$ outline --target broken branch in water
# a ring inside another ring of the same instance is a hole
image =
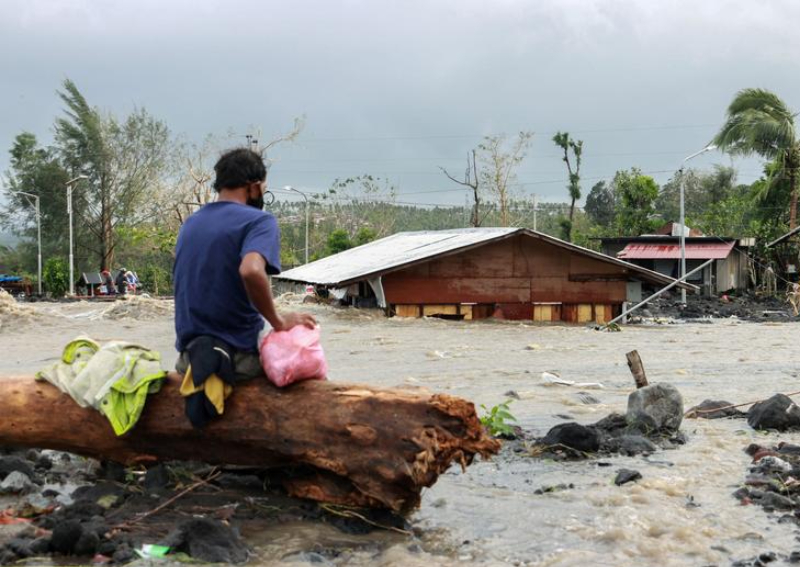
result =
[[[763,398],[758,400],[752,401],[737,404],[733,404],[725,406],[705,409],[691,409],[684,413],[685,417],[693,417],[699,414],[712,413],[730,409],[732,409],[755,404],[765,401]],[[800,391],[793,392],[784,394],[782,394],[788,397],[800,395]]]
[[[155,514],[168,506],[195,489],[215,479],[220,476],[221,472],[214,472],[204,479],[197,481],[155,508],[127,521],[112,527],[111,530],[122,530],[130,528],[134,524],[143,520]]]

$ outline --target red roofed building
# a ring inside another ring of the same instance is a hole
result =
[[[705,236],[699,231],[685,226],[685,248],[687,273],[709,260],[715,261],[699,272],[688,278],[689,283],[699,286],[705,295],[714,295],[730,290],[743,290],[748,288],[750,284],[749,272],[750,260],[748,249],[754,245],[753,239],[745,239]],[[678,277],[680,273],[680,262],[681,254],[680,241],[681,225],[677,223],[668,223],[655,234],[632,237],[601,238],[603,253],[671,277]]]

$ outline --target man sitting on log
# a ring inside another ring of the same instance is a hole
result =
[[[219,193],[217,201],[204,206],[187,219],[181,228],[177,241],[174,274],[176,348],[181,353],[175,368],[183,375],[193,366],[195,370],[193,378],[195,387],[206,379],[196,374],[202,368],[204,374],[215,373],[229,385],[236,381],[263,375],[258,352],[258,337],[266,319],[274,330],[287,330],[299,324],[314,327],[315,321],[311,315],[300,313],[279,313],[275,307],[268,275],[280,274],[280,232],[275,216],[263,210],[263,194],[266,184],[266,167],[261,156],[249,149],[241,148],[227,151],[214,166],[216,177],[213,188]]]

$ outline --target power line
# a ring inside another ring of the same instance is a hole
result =
[[[303,142],[321,143],[334,142],[387,141],[414,140],[459,139],[467,139],[482,138],[500,135],[501,134],[436,134],[432,135],[408,135],[366,136],[303,138]],[[575,134],[601,133],[666,130],[695,129],[719,127],[719,124],[690,124],[688,125],[661,125],[630,127],[587,129],[570,130]],[[552,136],[559,131],[544,131],[538,133],[534,130],[534,135],[545,136]]]

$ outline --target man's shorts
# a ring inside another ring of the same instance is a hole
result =
[[[233,360],[235,372],[235,378],[237,382],[259,377],[265,377],[265,373],[261,364],[258,352],[250,352],[236,351],[233,356]],[[188,352],[184,351],[179,356],[175,366],[177,372],[181,374],[185,374],[189,364]]]

